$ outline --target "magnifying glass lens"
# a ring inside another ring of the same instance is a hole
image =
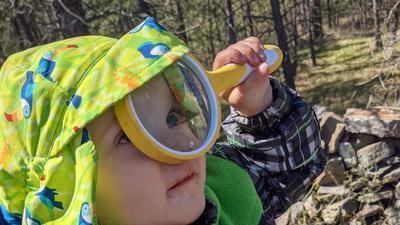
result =
[[[183,63],[178,61],[177,63],[171,66],[160,74],[133,92],[130,96],[132,104],[131,107],[133,112],[148,135],[160,144],[176,151],[187,152],[196,150],[204,141],[209,131],[210,121],[210,111],[209,102],[205,90],[196,73]]]

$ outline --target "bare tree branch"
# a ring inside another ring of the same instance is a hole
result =
[[[88,25],[84,19],[78,15],[74,13],[66,7],[64,3],[63,4],[62,0],[57,0],[57,1],[63,8],[67,13],[74,17],[87,26],[88,26]]]

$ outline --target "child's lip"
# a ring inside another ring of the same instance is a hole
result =
[[[173,184],[168,190],[169,191],[175,189],[175,188],[180,186],[191,180],[193,177],[194,179],[195,174],[193,170],[191,170],[183,176],[176,180]]]

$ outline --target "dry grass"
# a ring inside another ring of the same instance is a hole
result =
[[[300,52],[300,58],[306,59],[301,61],[298,70],[298,76],[296,79],[296,86],[301,95],[312,105],[317,104],[327,106],[329,110],[342,114],[350,107],[358,107],[363,108],[380,105],[387,105],[397,107],[400,105],[400,40],[392,44],[388,42],[389,36],[385,35],[384,50],[374,51],[374,37],[369,37],[342,35],[336,33],[332,33],[327,35],[322,43],[319,45],[317,57],[317,66],[313,67],[311,65],[308,49]]]

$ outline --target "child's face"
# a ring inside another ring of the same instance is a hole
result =
[[[96,210],[102,224],[189,224],[198,218],[204,210],[205,202],[204,190],[205,180],[205,156],[181,164],[171,165],[158,162],[146,156],[132,144],[126,136],[122,135],[121,128],[111,108],[88,126],[89,133],[96,147],[99,158],[99,162],[97,183]],[[157,104],[153,103],[154,107],[161,107],[153,109],[157,113],[165,111],[165,104]],[[167,102],[169,97],[160,95],[156,98],[160,103]],[[180,130],[175,128],[176,132],[182,134]],[[181,147],[187,147],[184,141]],[[180,128],[187,130],[184,125]]]

